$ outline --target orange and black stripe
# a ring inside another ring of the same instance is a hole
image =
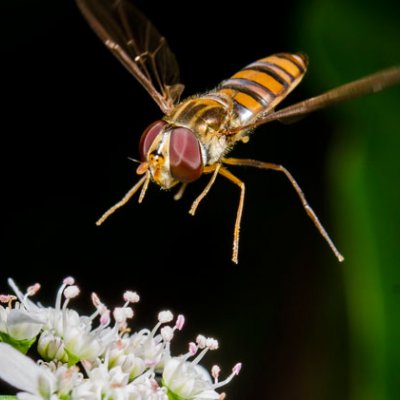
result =
[[[179,104],[169,115],[164,117],[167,122],[173,125],[184,126],[195,131],[200,134],[205,132],[208,128],[218,130],[226,117],[226,110],[220,96],[216,94],[214,95],[205,95],[207,96],[189,98],[189,99]]]
[[[279,53],[259,60],[247,66],[243,69],[221,84],[217,91],[219,93],[230,96],[233,100],[236,111],[242,123],[248,123],[261,113],[271,110],[289,94],[294,89],[304,76],[307,68],[307,58],[302,54]]]

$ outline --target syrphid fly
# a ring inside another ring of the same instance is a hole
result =
[[[290,172],[281,165],[249,159],[232,158],[227,156],[237,142],[247,142],[255,127],[275,120],[289,122],[324,107],[381,90],[400,82],[400,67],[392,67],[336,88],[317,96],[276,111],[275,107],[300,83],[307,69],[309,59],[302,53],[278,53],[258,60],[248,65],[212,90],[204,94],[192,96],[180,101],[184,87],[179,80],[179,69],[176,60],[165,39],[142,13],[136,9],[131,0],[76,0],[79,8],[90,25],[109,49],[147,90],[164,114],[161,119],[151,124],[142,134],[139,144],[140,163],[136,171],[141,177],[122,199],[103,214],[96,224],[101,225],[109,216],[126,203],[141,188],[139,203],[143,198],[151,180],[165,190],[180,185],[174,199],[180,199],[187,185],[205,174],[210,174],[210,180],[198,197],[194,201],[189,212],[194,215],[199,204],[209,191],[218,175],[222,175],[240,188],[240,196],[234,228],[232,261],[238,264],[239,233],[245,195],[245,184],[229,170],[226,166],[247,166],[278,171],[283,173],[293,186],[306,212],[329,245],[340,262],[343,258],[307,201],[300,187]]]

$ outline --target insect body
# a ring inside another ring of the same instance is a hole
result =
[[[306,61],[303,56],[294,54],[278,54],[261,60],[250,65],[219,86],[216,90],[203,95],[187,99],[176,106],[163,119],[150,126],[143,135],[140,147],[141,158],[148,166],[151,178],[163,188],[168,189],[180,182],[188,183],[200,177],[205,166],[209,168],[219,163],[239,140],[245,141],[250,130],[240,128],[255,121],[259,115],[266,112],[283,98],[298,84],[306,69]]]
[[[283,166],[249,159],[228,158],[227,155],[237,142],[246,142],[250,133],[256,126],[276,120],[288,121],[332,104],[377,91],[400,82],[400,68],[394,67],[339,87],[313,98],[295,104],[278,111],[273,110],[300,82],[307,69],[307,58],[302,54],[279,53],[254,62],[224,81],[214,90],[202,95],[191,97],[180,102],[179,98],[184,86],[179,83],[179,70],[173,54],[162,37],[150,22],[132,4],[130,0],[77,0],[77,4],[91,26],[109,48],[145,88],[164,112],[164,117],[150,125],[142,135],[139,146],[140,162],[137,173],[143,176],[124,198],[112,207],[97,221],[98,226],[117,209],[124,205],[141,188],[138,202],[142,201],[150,180],[166,190],[182,184],[174,199],[180,199],[187,184],[197,179],[204,174],[210,174],[211,178],[203,191],[195,200],[190,210],[193,215],[201,201],[211,188],[218,174],[222,175],[240,188],[240,197],[234,229],[233,252],[232,260],[237,263],[240,224],[244,202],[245,184],[227,169],[226,165],[255,167],[283,172],[289,180],[297,193],[305,210],[340,261],[344,258],[338,251],[307,201],[301,189],[291,174]]]

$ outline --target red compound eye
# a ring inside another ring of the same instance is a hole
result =
[[[158,120],[149,126],[143,133],[140,140],[139,147],[139,152],[141,161],[147,161],[147,154],[152,144],[163,128],[166,124],[166,121]]]
[[[172,130],[170,138],[170,171],[172,176],[176,179],[181,182],[187,183],[195,180],[201,176],[203,169],[203,165],[200,147],[198,140],[192,131],[186,128],[179,127]]]

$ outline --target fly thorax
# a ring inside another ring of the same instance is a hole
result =
[[[206,153],[207,165],[211,165],[217,162],[219,162],[222,157],[231,149],[231,145],[229,139],[226,135],[222,135],[215,133],[209,133],[202,138],[202,142]]]

